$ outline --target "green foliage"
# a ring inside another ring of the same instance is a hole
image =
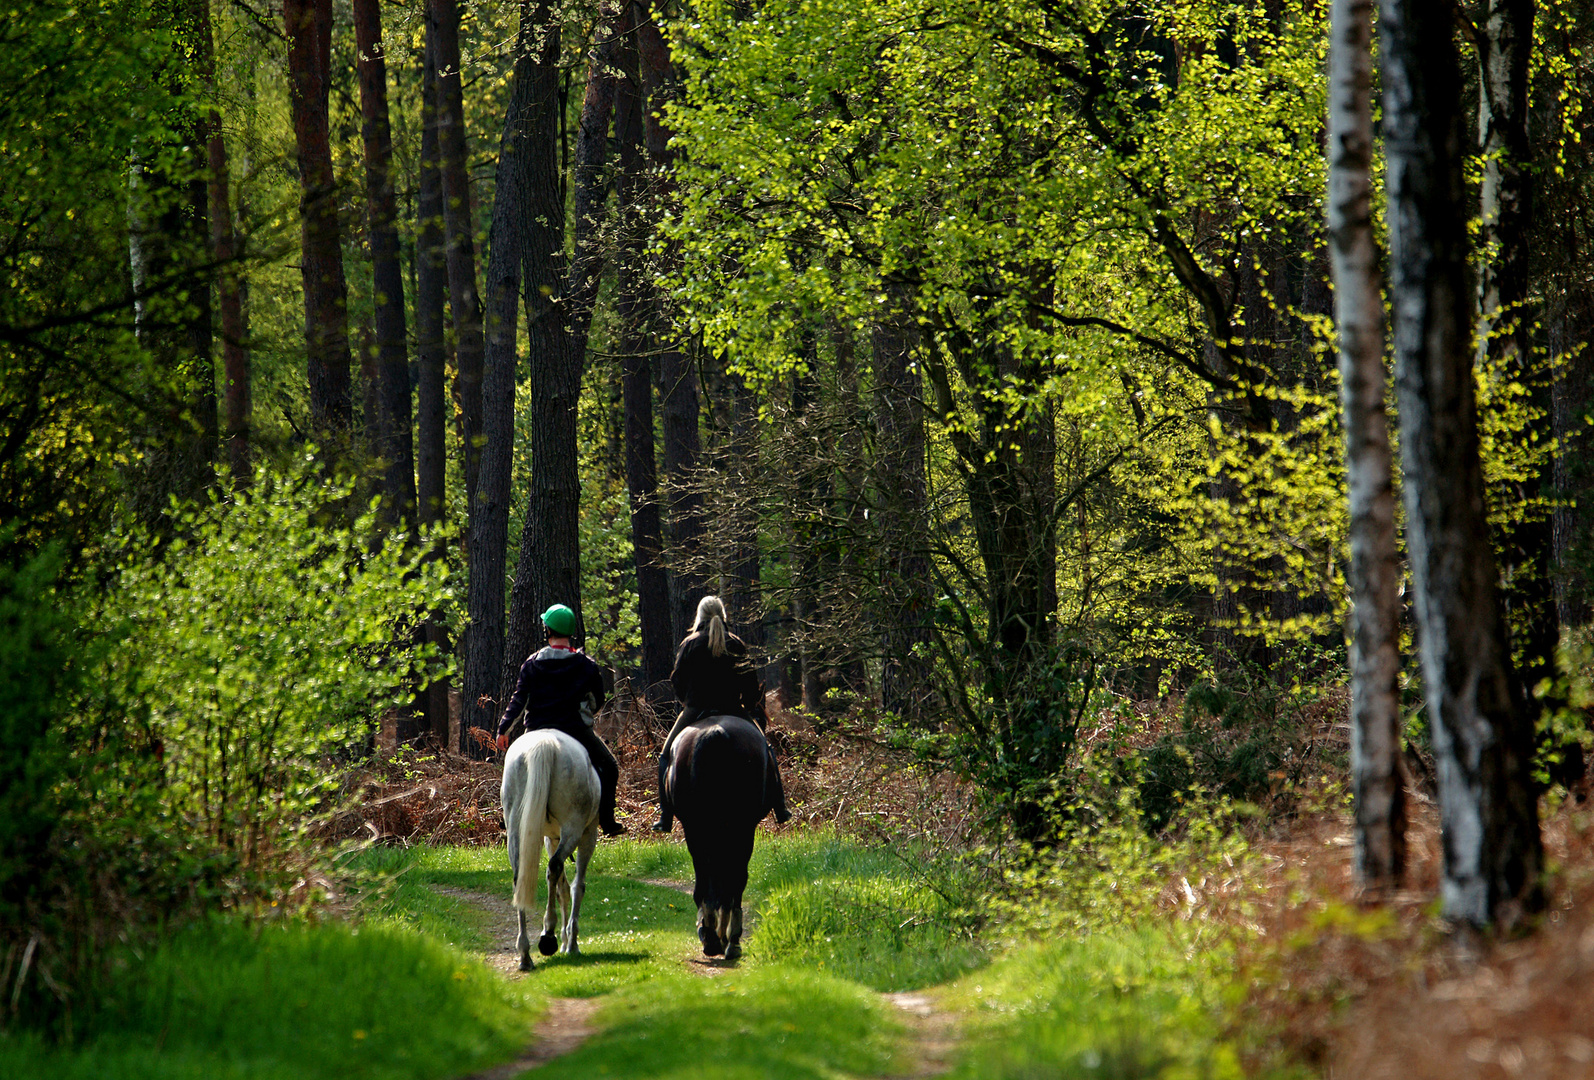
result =
[[[414,932],[394,926],[288,923],[255,928],[232,920],[197,925],[147,955],[130,957],[88,1039],[75,1049],[52,1049],[30,1040],[0,1041],[0,1073],[17,1080],[105,1077],[243,1080],[310,1080],[356,1076],[396,1080],[445,1080],[507,1057],[523,1045],[532,1019],[522,993],[476,960]]]
[[[966,908],[954,907],[949,897],[918,882],[894,875],[865,878],[838,875],[785,885],[771,891],[759,901],[757,929],[749,944],[749,955],[756,959],[815,969],[883,991],[899,991],[938,984],[986,963],[986,950],[973,938],[974,918]]]
[[[1175,930],[1143,928],[1024,943],[986,970],[962,979],[945,998],[973,1013],[961,1064],[949,1074],[954,1080],[1019,1080],[1041,1076],[1084,1080],[1171,1080],[1184,1077],[1229,1080],[1259,1074],[1241,1068],[1241,1043],[1224,1026],[1227,953],[1200,947]],[[1259,1075],[1280,1076],[1296,1074],[1269,1069]]]
[[[415,684],[440,669],[440,659],[412,641],[416,618],[449,603],[447,563],[426,558],[425,546],[394,534],[373,548],[375,504],[348,525],[339,524],[351,486],[318,479],[311,464],[305,472],[257,475],[252,489],[214,495],[206,505],[176,508],[175,537],[162,551],[138,536],[128,542],[116,579],[93,618],[129,643],[109,653],[103,678],[149,707],[138,723],[163,756],[163,807],[187,829],[256,866],[304,838],[311,811],[322,808],[339,775],[334,759],[364,750],[381,710],[405,703]]]
[[[1313,724],[1305,711],[1325,696],[1324,690],[1287,665],[1270,671],[1242,661],[1211,682],[1199,682],[1187,692],[1179,731],[1167,733],[1133,759],[1140,809],[1148,829],[1158,833],[1179,817],[1188,801],[1202,792],[1237,803],[1258,804],[1286,796],[1298,785],[1315,749]],[[1343,765],[1338,761],[1316,763],[1326,767]]]

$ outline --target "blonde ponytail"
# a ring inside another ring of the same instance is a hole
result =
[[[702,598],[698,605],[691,633],[706,633],[711,654],[717,657],[726,655],[728,643],[728,633],[725,622],[726,616],[724,605],[719,597],[710,595]]]

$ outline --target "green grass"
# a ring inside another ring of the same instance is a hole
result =
[[[1101,932],[1078,939],[1020,945],[983,970],[963,978],[941,994],[942,1003],[967,1015],[966,1046],[951,1080],[1022,1080],[1038,1076],[1068,1080],[1239,1080],[1243,1075],[1237,1045],[1221,1031],[1222,996],[1230,982],[1223,949],[1195,949],[1169,929]]]
[[[617,992],[600,1014],[604,1033],[573,1053],[544,1066],[536,1075],[547,1080],[640,1077],[691,1080],[829,1080],[838,1076],[887,1076],[899,1063],[900,1022],[877,997],[854,984],[818,973],[787,967],[772,967],[708,978],[681,973],[653,986],[633,986]]]
[[[681,962],[699,957],[691,899],[663,882],[689,882],[691,863],[680,842],[604,842],[593,860],[582,916],[582,956],[542,958],[528,977],[507,980],[478,961],[480,952],[512,944],[505,931],[510,882],[503,848],[371,849],[351,859],[362,924],[294,922],[253,929],[231,921],[189,931],[129,969],[87,1041],[69,1052],[0,1039],[0,1075],[10,1080],[171,1077],[180,1080],[319,1080],[323,1077],[444,1080],[514,1056],[549,997],[601,997],[599,1037],[538,1073],[552,1077],[755,1078],[806,1080],[888,1075],[906,1068],[901,1020],[874,991],[937,986],[943,1006],[964,1016],[967,1042],[954,1080],[1189,1078],[1225,1080],[1241,1076],[1237,1050],[1217,1024],[1228,976],[1221,953],[1192,949],[1169,930],[1112,931],[1021,945],[994,960],[967,936],[954,882],[926,880],[924,866],[820,833],[760,839],[750,873],[748,956],[738,968],[707,979]],[[437,891],[442,886],[496,898],[497,913]]]
[[[204,1080],[339,1080],[352,1076],[382,1080],[425,1080],[459,1075],[510,1055],[523,1045],[539,1008],[536,1001],[460,951],[401,925],[374,923],[359,926],[297,922],[254,928],[232,921],[219,921],[180,933],[162,949],[126,969],[86,1041],[68,1051],[25,1041],[0,1041],[0,1074],[14,1080],[160,1077]]]

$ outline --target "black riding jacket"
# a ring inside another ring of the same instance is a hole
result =
[[[734,634],[727,634],[727,650],[723,656],[714,656],[710,648],[707,634],[699,632],[684,638],[677,653],[670,681],[684,707],[698,710],[698,715],[731,714],[742,716],[764,726],[764,696],[757,670],[743,641]]]
[[[553,727],[581,740],[589,729],[581,714],[581,704],[590,697],[590,709],[594,715],[606,700],[600,670],[592,660],[580,651],[548,646],[531,655],[521,667],[515,691],[498,724],[497,734],[504,735],[524,708],[526,731]]]

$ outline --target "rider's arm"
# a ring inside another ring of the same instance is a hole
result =
[[[503,738],[524,707],[533,671],[529,658],[521,667],[515,691],[499,721],[497,728],[497,735]]]

